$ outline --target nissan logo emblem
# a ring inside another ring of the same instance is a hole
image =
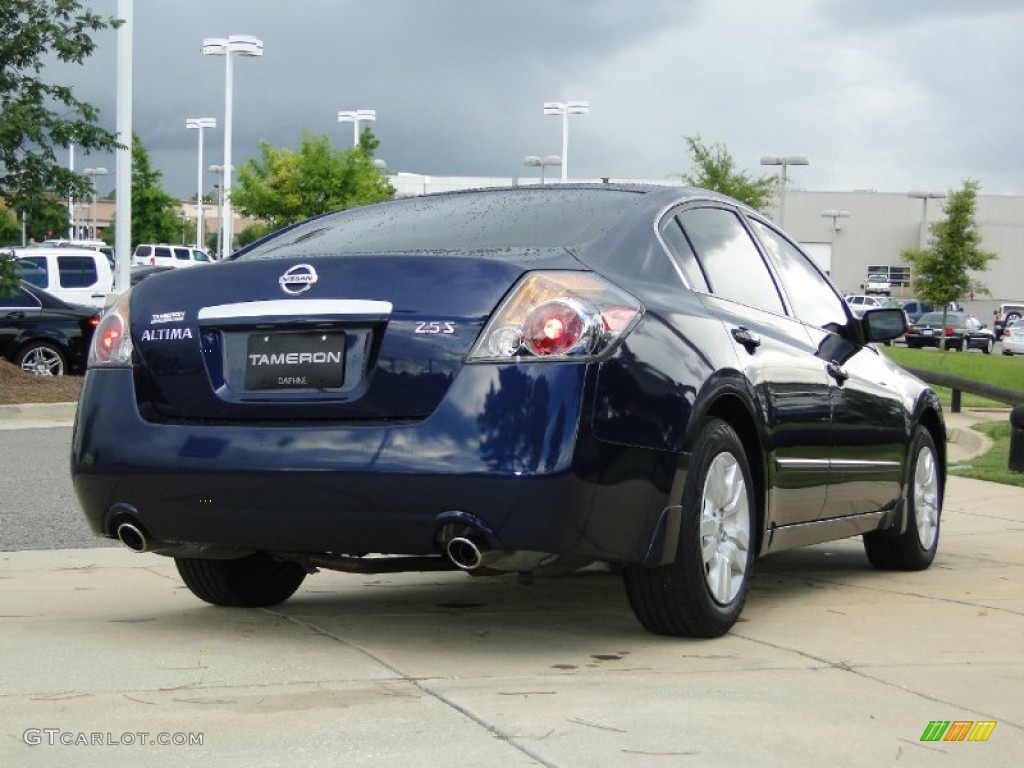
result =
[[[279,279],[279,283],[282,289],[286,294],[293,295],[297,295],[309,290],[317,281],[318,277],[313,266],[306,264],[299,264],[288,269]]]

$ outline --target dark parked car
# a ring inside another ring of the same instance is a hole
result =
[[[18,287],[6,292],[0,292],[0,356],[36,375],[62,375],[68,373],[81,373],[85,367],[87,351],[99,319],[99,313],[94,309],[67,304],[44,291],[21,280]]]
[[[986,354],[991,354],[995,344],[995,336],[992,330],[972,316],[961,312],[947,312],[935,311],[923,315],[908,327],[905,337],[906,344],[909,348],[938,347],[943,339],[945,348],[965,352],[971,349],[979,349]]]
[[[205,269],[180,270],[137,285],[105,316],[95,339],[73,439],[72,474],[77,494],[92,530],[130,546],[174,557],[184,582],[199,598],[218,605],[259,606],[283,602],[317,567],[356,572],[459,569],[481,572],[522,572],[592,560],[619,564],[633,611],[646,629],[669,635],[716,636],[727,632],[740,615],[757,555],[862,534],[869,562],[882,569],[926,569],[936,552],[945,475],[945,433],[939,400],[928,387],[891,362],[873,345],[904,333],[902,309],[876,309],[857,319],[815,263],[770,221],[729,199],[700,190],[606,185],[552,185],[422,196],[355,208],[302,222]]]
[[[931,305],[914,298],[907,299],[898,299],[905,312],[910,323],[917,321],[923,314],[934,311]]]

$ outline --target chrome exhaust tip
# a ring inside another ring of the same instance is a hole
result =
[[[484,561],[484,555],[476,544],[471,539],[464,537],[454,537],[447,542],[445,549],[447,556],[456,567],[469,571],[480,567]]]
[[[141,529],[132,522],[121,522],[116,529],[116,534],[119,541],[128,548],[135,552],[146,552],[149,547],[148,539]]]

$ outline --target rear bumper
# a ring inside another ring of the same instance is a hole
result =
[[[427,419],[414,424],[360,425],[302,423],[267,426],[149,422],[137,410],[131,370],[89,370],[73,436],[71,468],[75,491],[92,530],[111,537],[118,515],[129,511],[151,538],[167,543],[279,552],[437,554],[439,526],[454,512],[472,516],[492,532],[498,548],[584,555],[596,559],[651,565],[667,562],[674,554],[673,530],[678,523],[678,508],[666,509],[680,456],[662,451],[605,444],[593,439],[586,414],[589,368],[577,365],[544,366],[465,366],[439,408]]]

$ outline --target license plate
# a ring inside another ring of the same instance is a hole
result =
[[[933,335],[934,333],[933,329],[923,329],[922,331],[922,335],[929,336]]]
[[[341,333],[307,332],[271,332],[250,334],[248,338],[245,371],[245,387],[250,390],[300,389],[340,388],[344,379],[345,335]]]

